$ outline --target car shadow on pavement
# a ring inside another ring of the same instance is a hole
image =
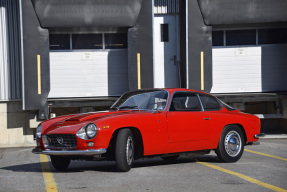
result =
[[[132,169],[138,168],[151,167],[157,167],[161,166],[179,164],[183,164],[194,163],[198,161],[203,162],[217,163],[221,163],[221,161],[214,155],[202,155],[200,156],[182,156],[175,160],[171,161],[164,160],[158,157],[152,158],[148,158],[141,160],[136,160],[133,165]],[[66,172],[82,172],[87,171],[108,172],[117,172],[115,162],[113,161],[94,161],[90,162],[80,161],[72,161],[70,166]],[[52,169],[56,172],[59,172],[54,169]]]
[[[49,172],[58,173],[65,172],[63,173],[76,172],[94,171],[99,172],[117,172],[115,162],[111,161],[71,161],[69,168],[65,171],[59,171],[55,170],[50,162],[45,162],[41,164],[49,164],[51,170],[42,170],[40,162],[36,163],[17,165],[4,167],[0,167],[0,169],[8,170],[16,172]],[[178,164],[194,163],[198,161],[203,162],[209,162],[220,163],[219,159],[213,155],[205,155],[201,156],[182,156],[175,160],[171,161],[164,160],[158,157],[156,158],[150,158],[142,160],[136,160],[134,163],[133,168],[153,167],[154,166],[158,167],[159,166]]]
[[[211,155],[204,155],[200,156],[182,156],[175,160],[170,161],[161,159],[162,158],[155,158],[140,160],[134,162],[133,168],[137,168],[148,167],[157,166],[168,165],[179,164],[194,163],[198,161],[205,162],[213,162],[220,163],[219,158],[218,160],[217,156]]]
[[[4,167],[0,167],[0,169],[13,171],[16,172],[42,172],[41,167],[41,163],[31,163],[29,164],[25,164],[10,166]]]

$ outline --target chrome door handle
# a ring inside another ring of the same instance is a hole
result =
[[[205,120],[210,120],[210,118],[202,118]]]

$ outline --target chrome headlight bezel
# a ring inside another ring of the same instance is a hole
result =
[[[41,138],[42,129],[42,125],[40,123],[37,127],[35,136],[36,138],[36,140],[40,140]]]
[[[90,123],[84,126],[79,130],[78,131],[76,134],[78,138],[79,137],[80,139],[89,140],[95,138],[96,134],[97,136],[97,131],[98,131],[97,127],[94,123]]]
[[[42,138],[43,144],[46,149],[49,145],[48,138],[46,135],[43,135]]]

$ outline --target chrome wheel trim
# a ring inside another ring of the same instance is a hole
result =
[[[127,164],[130,165],[131,165],[131,164],[133,160],[133,141],[131,136],[129,136],[127,140],[126,152],[126,156]]]
[[[242,147],[242,143],[240,135],[235,131],[230,131],[226,136],[225,138],[224,145],[226,151],[228,155],[232,157],[236,157],[240,152]]]

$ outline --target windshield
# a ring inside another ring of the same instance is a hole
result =
[[[131,92],[126,93],[119,98],[112,106],[111,109],[118,109],[116,110],[124,109],[128,109],[149,110],[163,110],[165,109],[167,104],[168,92],[164,90],[141,90],[137,91]]]

